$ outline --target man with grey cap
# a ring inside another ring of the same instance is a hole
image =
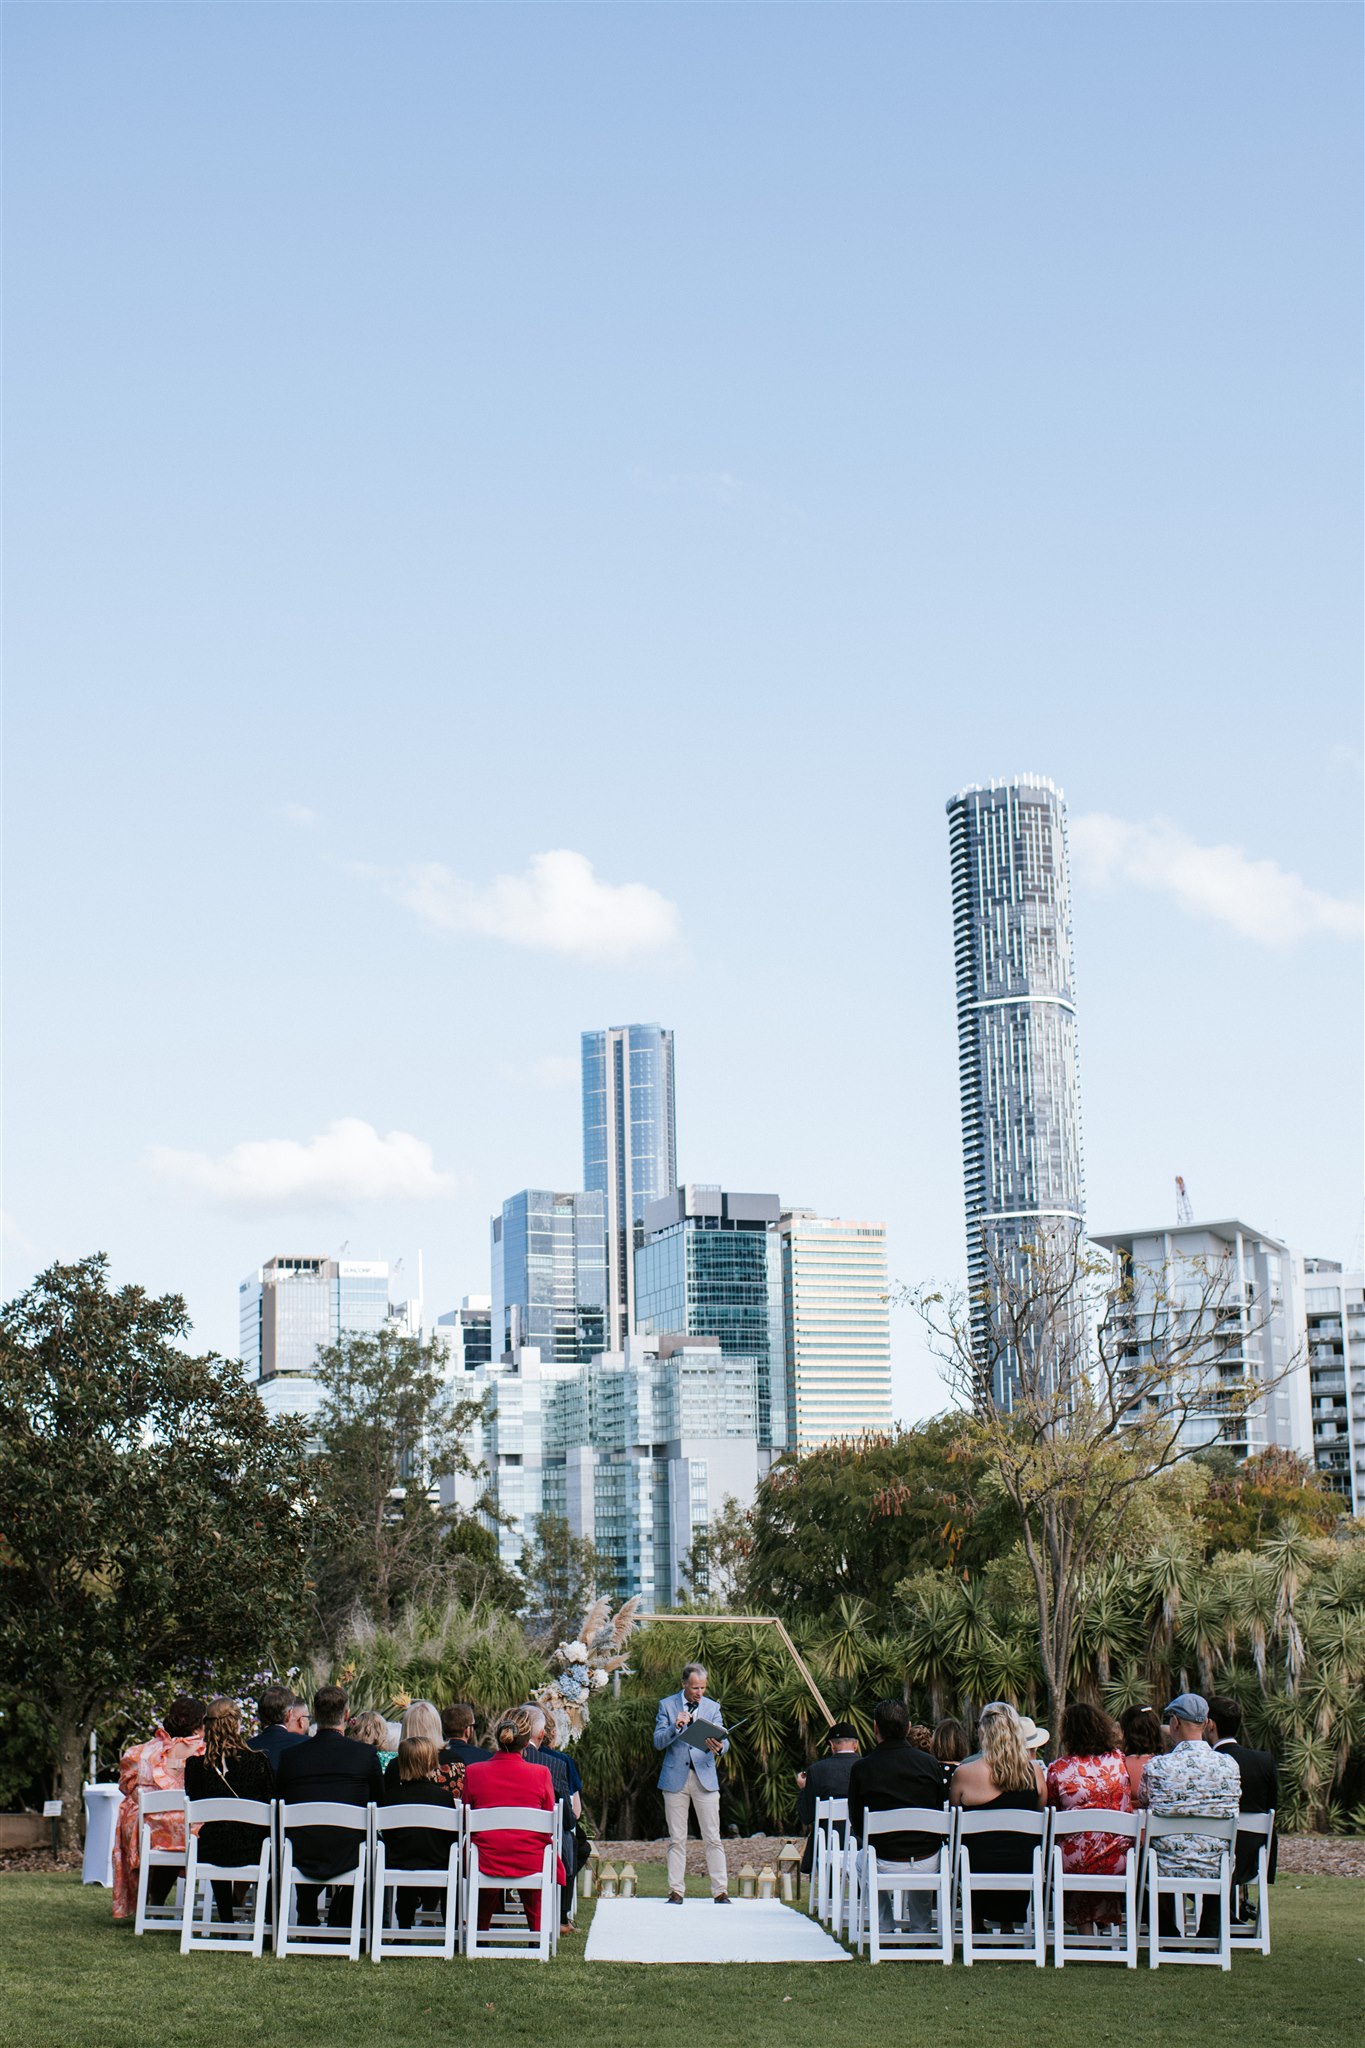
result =
[[[1210,1709],[1200,1694],[1180,1693],[1169,1703],[1164,1715],[1173,1746],[1164,1755],[1151,1757],[1143,1771],[1135,1802],[1160,1817],[1234,1818],[1240,1810],[1241,1776],[1233,1759],[1213,1749],[1204,1737]],[[1226,1844],[1213,1837],[1190,1835],[1172,1838],[1157,1849],[1159,1873],[1164,1877],[1216,1878]],[[1200,1935],[1219,1934],[1217,1901],[1207,1898],[1200,1918]],[[1160,1926],[1163,1933],[1176,1933],[1173,1900],[1164,1895],[1160,1902]]]

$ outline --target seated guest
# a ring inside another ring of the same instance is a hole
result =
[[[854,1759],[848,1778],[849,1825],[852,1836],[865,1846],[864,1822],[867,1813],[906,1807],[940,1808],[945,1802],[948,1775],[936,1758],[908,1742],[909,1714],[903,1700],[889,1699],[877,1704],[873,1717],[877,1745],[871,1753]],[[937,1838],[915,1833],[874,1836],[879,1871],[906,1871],[929,1868],[941,1847]],[[927,1893],[905,1893],[908,1929],[921,1932],[931,1926],[931,1903]],[[879,1900],[879,1924],[889,1934],[895,1925],[892,1893],[882,1893]]]
[[[849,1722],[837,1721],[827,1730],[828,1755],[814,1759],[797,1777],[799,1822],[806,1831],[806,1840],[800,1867],[802,1874],[810,1875],[813,1859],[813,1832],[817,1800],[847,1799],[849,1778],[859,1752],[857,1732]],[[847,1823],[835,1822],[834,1827],[840,1842],[846,1839]]]
[[[956,1768],[971,1753],[972,1745],[968,1730],[961,1720],[947,1716],[934,1726],[929,1746],[932,1754],[945,1765],[950,1779]]]
[[[1209,1735],[1214,1752],[1231,1756],[1237,1766],[1241,1783],[1240,1812],[1244,1814],[1263,1814],[1275,1811],[1279,1803],[1278,1765],[1272,1753],[1242,1744],[1242,1710],[1234,1700],[1223,1695],[1209,1698]],[[1258,1874],[1260,1836],[1238,1832],[1232,1883],[1238,1896],[1235,1918],[1247,1917],[1246,1899],[1241,1895]],[[1273,1834],[1269,1847],[1267,1876],[1270,1883],[1275,1882],[1279,1838]]]
[[[464,1765],[446,1757],[443,1752],[443,1733],[440,1715],[432,1703],[423,1700],[411,1701],[403,1711],[399,1732],[400,1748],[402,1740],[415,1739],[431,1743],[438,1750],[437,1776],[436,1781],[448,1789],[457,1800],[462,1796]],[[390,1762],[386,1767],[386,1774],[393,1774],[395,1766]]]
[[[474,1740],[476,1717],[474,1707],[467,1703],[454,1703],[442,1711],[441,1720],[445,1742],[444,1755],[447,1760],[466,1764],[489,1760],[494,1753]]]
[[[1212,1749],[1204,1738],[1210,1710],[1203,1696],[1183,1692],[1168,1704],[1165,1720],[1173,1742],[1168,1753],[1149,1758],[1139,1785],[1137,1804],[1159,1817],[1234,1817],[1240,1809],[1241,1778],[1232,1756]],[[1183,1876],[1217,1878],[1223,1845],[1216,1837],[1182,1834],[1156,1847],[1157,1870],[1162,1877]],[[1221,1933],[1221,1916],[1216,1895],[1205,1897],[1199,1924],[1199,1936],[1217,1939]],[[1158,1926],[1162,1933],[1176,1934],[1174,1899],[1168,1894],[1161,1896]]]
[[[249,1747],[244,1739],[240,1710],[234,1700],[219,1698],[210,1703],[205,1714],[202,1755],[191,1755],[186,1760],[184,1778],[186,1797],[193,1801],[230,1798],[268,1803],[274,1797],[274,1772],[268,1756]],[[204,1823],[199,1829],[198,1852],[202,1861],[223,1865],[244,1865],[257,1862],[269,1828],[230,1820]],[[214,1880],[211,1888],[218,1918],[231,1922],[236,1904],[245,1898],[246,1885]]]
[[[557,1802],[549,1768],[526,1761],[525,1752],[537,1727],[532,1715],[521,1709],[503,1716],[492,1731],[498,1748],[492,1759],[467,1766],[463,1793],[468,1808],[519,1807],[552,1812]],[[515,1884],[516,1878],[540,1874],[547,1838],[525,1830],[497,1829],[476,1836],[481,1875]],[[480,1891],[478,1926],[484,1930],[490,1925],[499,1895],[492,1890]],[[540,1892],[521,1894],[521,1902],[531,1931],[540,1930]],[[557,1863],[557,1881],[565,1883],[564,1865]]]
[[[116,1921],[135,1916],[141,1851],[138,1811],[138,1791],[183,1791],[186,1759],[202,1751],[205,1704],[193,1696],[178,1695],[150,1739],[125,1751],[120,1763],[120,1789],[124,1796],[118,1814],[113,1851],[113,1916]],[[184,1817],[173,1812],[148,1816],[151,1848],[157,1850],[185,1852]],[[147,1902],[158,1905],[167,1899],[181,1873],[174,1865],[152,1865],[148,1871]]]
[[[1121,1738],[1131,1788],[1135,1799],[1146,1764],[1153,1756],[1163,1754],[1165,1747],[1161,1721],[1154,1708],[1147,1706],[1131,1706],[1120,1717]]]
[[[911,1746],[931,1754],[933,1753],[933,1731],[927,1724],[911,1724],[907,1732],[907,1739]]]
[[[1128,1813],[1134,1810],[1126,1758],[1119,1751],[1119,1730],[1109,1716],[1093,1706],[1073,1701],[1064,1711],[1062,1723],[1062,1757],[1046,1766],[1047,1804],[1061,1812],[1089,1808]],[[1096,1831],[1059,1837],[1064,1871],[1107,1876],[1121,1875],[1131,1843]],[[1067,1908],[1083,1935],[1122,1920],[1122,1900],[1117,1893],[1080,1894],[1067,1891]]]
[[[453,1812],[457,1794],[439,1774],[440,1753],[436,1744],[425,1738],[404,1736],[400,1741],[397,1758],[386,1770],[379,1802],[381,1806],[427,1805]],[[418,1870],[446,1868],[455,1836],[434,1829],[406,1826],[386,1833],[383,1838],[386,1863],[397,1869]],[[412,1928],[419,1905],[435,1910],[441,1905],[442,1893],[401,1886],[395,1893],[397,1925],[401,1928]],[[447,1910],[454,1911],[454,1901],[449,1902]]]
[[[561,1832],[566,1878],[563,1902],[566,1916],[561,1925],[561,1933],[573,1931],[568,1918],[577,1866],[575,1851],[575,1829],[581,1810],[581,1780],[576,1768],[564,1754],[545,1744],[547,1721],[543,1710],[536,1702],[525,1702],[518,1711],[529,1715],[534,1725],[531,1742],[524,1753],[527,1762],[543,1764],[550,1772],[556,1795],[562,1810]]]
[[[342,1688],[330,1685],[317,1689],[312,1707],[317,1730],[307,1742],[285,1749],[276,1770],[276,1795],[280,1801],[294,1803],[321,1801],[364,1807],[379,1796],[383,1780],[377,1754],[368,1744],[346,1739],[347,1697]],[[297,1921],[301,1926],[317,1926],[319,1895],[324,1884],[329,1888],[328,1925],[349,1925],[352,1912],[352,1887],[331,1885],[329,1880],[354,1867],[359,1838],[348,1830],[322,1826],[289,1829],[296,1871],[304,1878],[297,1891]]]
[[[384,1715],[375,1710],[366,1710],[349,1717],[345,1731],[348,1739],[365,1743],[376,1751],[381,1768],[387,1770],[397,1755],[396,1748],[389,1748],[389,1724]]]
[[[273,1767],[277,1765],[283,1750],[309,1737],[309,1718],[306,1704],[297,1698],[283,1685],[273,1684],[264,1689],[257,1699],[258,1733],[250,1739],[248,1747],[265,1755]]]
[[[992,1702],[983,1710],[979,1727],[980,1753],[963,1761],[953,1774],[949,1800],[967,1811],[1002,1810],[1041,1812],[1046,1795],[1046,1778],[1026,1739],[1025,1726],[1015,1709],[1006,1702]],[[981,1874],[1026,1874],[1031,1868],[1036,1842],[1026,1835],[1002,1832],[973,1835],[967,1839],[973,1879],[973,1928],[982,1933],[988,1921],[996,1923],[1003,1932],[1013,1932],[1025,1915],[1027,1895],[1021,1891],[977,1891],[975,1881]],[[1047,1731],[1033,1729],[1033,1737],[1048,1740]]]

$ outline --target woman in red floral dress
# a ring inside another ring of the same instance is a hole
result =
[[[118,1921],[135,1915],[140,1859],[138,1790],[183,1790],[186,1758],[203,1753],[204,1701],[183,1694],[174,1701],[151,1738],[127,1751],[120,1760],[120,1788],[124,1795],[118,1814],[113,1853],[113,1918]],[[148,1816],[152,1848],[185,1851],[184,1816],[171,1812]],[[149,1874],[148,1901],[158,1905],[169,1895],[178,1874],[173,1866],[153,1866]]]
[[[1121,1753],[1117,1726],[1100,1709],[1075,1701],[1064,1712],[1061,1731],[1064,1756],[1046,1766],[1048,1805],[1062,1811],[1091,1808],[1126,1813],[1135,1811],[1125,1756]],[[1121,1875],[1130,1844],[1123,1839],[1097,1832],[1083,1832],[1059,1838],[1064,1871],[1108,1876]],[[1083,1934],[1114,1924],[1122,1918],[1122,1902],[1119,1893],[1067,1893],[1068,1910]]]

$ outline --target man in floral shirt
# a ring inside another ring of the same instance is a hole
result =
[[[1144,1768],[1137,1795],[1137,1804],[1162,1817],[1236,1818],[1240,1808],[1241,1778],[1233,1758],[1214,1750],[1204,1738],[1209,1712],[1207,1701],[1200,1695],[1181,1693],[1167,1706],[1165,1719],[1173,1741],[1168,1753],[1151,1758]],[[1229,1846],[1213,1837],[1182,1835],[1157,1847],[1160,1876],[1217,1879],[1220,1857]],[[1200,1935],[1219,1934],[1217,1901],[1206,1898],[1200,1921]],[[1160,1931],[1175,1933],[1174,1901],[1166,1895],[1160,1901]]]

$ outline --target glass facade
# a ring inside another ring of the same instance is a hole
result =
[[[888,1282],[884,1226],[788,1213],[781,1224],[788,1447],[801,1453],[836,1439],[889,1431],[892,1423]]]
[[[674,1033],[655,1024],[639,1024],[582,1033],[582,1098],[585,1189],[600,1193],[604,1199],[608,1270],[608,1349],[620,1350],[633,1327],[633,1253],[641,1238],[644,1206],[670,1192],[676,1181]]]
[[[1084,1231],[1084,1198],[1079,1080],[1065,804],[1061,792],[1043,778],[1026,777],[961,791],[947,806],[949,818],[969,1285],[977,1343],[985,1350],[990,1328],[989,1284],[992,1271],[1009,1266],[1014,1248]],[[997,1367],[996,1398],[1008,1403],[1012,1370],[1008,1355]]]
[[[239,1290],[240,1356],[263,1390],[269,1390],[268,1405],[292,1413],[312,1413],[320,1399],[313,1376],[318,1350],[336,1342],[344,1331],[372,1335],[385,1327],[392,1313],[389,1297],[389,1266],[383,1262],[346,1261],[317,1256],[279,1255],[241,1283]]]
[[[525,1189],[507,1201],[492,1223],[492,1273],[491,1346],[501,1358],[524,1346],[536,1346],[544,1360],[564,1363],[583,1362],[606,1347],[607,1274],[604,1200],[599,1192],[567,1193]]]
[[[676,1334],[715,1337],[723,1354],[755,1360],[758,1440],[765,1448],[782,1449],[787,1441],[787,1401],[783,1327],[781,1258],[778,1244],[775,1196],[772,1221],[729,1216],[729,1199],[723,1197],[710,1214],[690,1214],[649,1236],[635,1253],[635,1327],[642,1337]]]

